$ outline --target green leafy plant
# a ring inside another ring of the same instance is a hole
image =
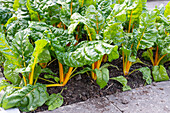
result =
[[[169,2],[165,10],[161,7],[150,11],[146,10],[146,0],[42,0],[0,0],[0,64],[4,69],[4,75],[7,80],[0,81],[0,91],[5,90],[5,93],[0,100],[0,106],[6,109],[16,107],[25,112],[32,111],[44,104],[48,106],[48,110],[53,110],[59,107],[63,104],[62,89],[61,93],[48,95],[47,91],[47,87],[65,86],[71,78],[79,74],[91,72],[92,79],[96,80],[96,82],[102,89],[106,86],[109,80],[115,80],[121,83],[124,91],[132,89],[127,84],[126,78],[122,76],[114,77],[110,78],[108,67],[119,68],[111,64],[105,63],[107,61],[111,62],[112,61],[119,58],[119,50],[121,51],[123,62],[123,70],[124,76],[126,76],[137,70],[143,73],[143,79],[145,79],[147,84],[152,83],[151,72],[148,67],[143,67],[130,72],[130,67],[136,63],[144,63],[137,58],[137,51],[140,49],[147,49],[143,56],[150,58],[153,65],[152,75],[155,81],[169,80],[163,63],[169,61],[169,44],[170,40],[169,33]],[[53,72],[49,67],[53,62],[57,63],[58,72]],[[46,81],[48,83],[46,84],[37,83],[39,79]],[[78,68],[82,68],[83,70],[77,71]],[[155,50],[155,58],[153,55]]]

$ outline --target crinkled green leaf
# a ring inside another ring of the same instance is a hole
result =
[[[154,81],[158,82],[161,81],[165,81],[169,80],[169,77],[164,66],[162,65],[158,66],[154,66],[152,70],[152,74],[154,79]]]
[[[73,32],[76,28],[77,26],[80,22],[88,26],[89,27],[91,27],[90,21],[86,18],[83,16],[82,16],[78,13],[74,13],[71,17],[71,24],[68,28],[68,32],[69,34],[73,33]]]
[[[47,101],[49,96],[47,92],[45,91],[47,90],[45,86],[41,84],[32,85],[34,86],[28,84],[28,85],[23,87],[23,88],[16,91],[11,94],[6,96],[3,100],[2,102],[2,106],[4,109],[8,109],[14,107],[18,107],[22,110],[26,111],[26,112],[35,110],[37,107],[41,106]]]
[[[125,2],[122,4],[115,4],[113,7],[113,9],[108,17],[107,16],[106,23],[124,22],[126,21],[126,12],[127,4]]]
[[[13,64],[13,61],[12,63],[9,59],[5,61],[4,66],[4,72],[5,78],[6,78],[14,84],[19,84],[21,80],[21,77],[19,76],[19,72],[15,72],[15,68],[16,69],[19,67],[17,65]]]
[[[97,34],[101,31],[104,26],[105,22],[105,19],[101,13],[97,10],[96,10],[95,6],[91,5],[87,8],[85,17],[89,19],[92,27],[94,28],[97,33]]]
[[[62,64],[66,64],[67,66],[74,67],[82,67],[84,65],[89,65],[101,59],[104,54],[111,54],[114,50],[115,56],[112,56],[112,59],[119,58],[117,57],[118,55],[117,51],[118,47],[117,46],[113,46],[109,44],[105,43],[102,41],[82,41],[77,46],[76,45],[72,51],[61,51],[52,44],[52,45],[55,50],[56,55],[58,59]]]
[[[104,39],[107,40],[112,40],[114,44],[119,45],[124,41],[123,28],[122,24],[120,23],[113,23],[115,24],[108,25],[104,31]]]
[[[60,107],[63,103],[63,96],[59,93],[57,94],[51,94],[49,97],[48,102],[47,100],[46,105],[50,106],[48,108],[48,110],[53,110]]]
[[[158,33],[155,25],[156,20],[157,12],[153,11],[148,11],[150,12],[145,12],[141,14],[140,19],[140,23],[138,33],[139,31],[138,38],[138,44],[140,44],[139,48],[144,49],[149,48],[153,46],[155,41],[156,41],[157,33]]]
[[[98,5],[98,9],[102,14],[104,18],[106,18],[110,15],[112,8],[111,10],[112,0],[101,0],[101,1]]]

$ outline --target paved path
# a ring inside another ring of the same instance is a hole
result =
[[[170,113],[170,81],[166,81],[166,82],[153,83],[152,85],[147,85],[149,86],[142,87],[128,91],[112,95],[95,99],[90,99],[84,102],[77,103],[70,105],[61,107],[53,111],[45,111],[41,113]]]

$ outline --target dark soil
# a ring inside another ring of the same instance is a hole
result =
[[[82,74],[84,75],[77,75],[69,81],[65,87],[54,87],[48,88],[48,92],[49,94],[56,93],[60,93],[63,88],[67,88],[63,91],[62,95],[64,98],[64,102],[63,106],[79,102],[84,101],[90,98],[96,98],[104,96],[109,95],[120,92],[122,92],[122,86],[119,82],[111,80],[109,81],[107,86],[105,88],[101,89],[100,88],[92,78],[86,74]],[[136,88],[139,87],[144,86],[145,82],[142,77],[143,77],[142,73],[138,71],[137,71],[126,77],[128,81],[128,85],[132,88]],[[123,73],[122,68],[123,70],[122,63],[122,59],[120,56],[120,58],[111,62],[113,65],[118,66],[119,70],[115,69],[117,68],[109,67],[110,74],[110,77],[114,77],[118,76],[123,75]],[[52,63],[48,68],[51,68],[53,72],[57,72],[58,74],[58,68],[57,70],[58,64],[58,62],[56,61]],[[143,51],[139,50],[141,51],[138,51],[138,57],[145,63],[150,65],[149,68],[152,68],[152,66],[150,62],[145,60],[142,58],[141,58]],[[131,67],[130,72],[135,69],[146,66],[147,65],[140,64],[136,64]],[[35,111],[31,113],[33,113],[46,110],[49,108],[45,105],[44,105],[40,107]],[[170,75],[170,70],[168,70],[168,67],[170,62],[169,62],[165,64],[165,68],[166,67],[169,77]],[[47,84],[49,83],[39,80],[39,82]]]

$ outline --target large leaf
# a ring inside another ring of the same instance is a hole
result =
[[[5,78],[6,78],[14,84],[19,84],[21,80],[21,77],[19,76],[19,72],[15,72],[15,68],[16,69],[19,67],[17,65],[13,64],[13,61],[12,63],[9,59],[5,61],[4,66],[4,72]]]
[[[162,65],[158,66],[154,66],[152,72],[154,80],[155,81],[157,82],[161,81],[165,81],[169,80],[169,77],[164,66]]]
[[[102,14],[104,18],[107,18],[111,12],[112,8],[111,10],[112,0],[101,0],[101,1],[98,5],[98,9]]]
[[[90,6],[87,8],[85,17],[89,19],[92,26],[95,30],[98,35],[100,31],[101,31],[105,24],[105,19],[101,13],[97,10],[96,9],[92,4],[91,6]]]
[[[8,26],[7,29],[8,27],[7,32],[7,39],[9,43],[11,43],[16,33],[20,31],[20,30],[24,30],[24,29],[28,28],[28,21],[22,20],[17,20],[15,21],[14,21],[8,25],[6,26]]]
[[[137,21],[139,21],[139,17],[141,14],[143,10],[143,8],[144,6],[142,5],[146,4],[146,0],[130,0],[128,4],[127,11],[127,15],[128,13],[127,18],[128,16],[128,22],[131,18],[131,23],[133,23],[135,21],[139,22]]]
[[[116,23],[112,24],[106,27],[106,29],[104,31],[104,40],[109,40],[113,41],[114,44],[119,45],[124,41],[123,32],[123,27],[121,23]]]
[[[144,49],[149,48],[153,46],[155,41],[156,41],[157,33],[158,33],[156,28],[155,23],[157,14],[158,13],[154,11],[150,11],[148,12],[143,12],[145,13],[141,14],[140,19],[140,23],[138,31],[139,32],[138,37],[138,47],[136,48],[140,49],[138,48]]]
[[[104,41],[83,41],[80,43],[71,50],[73,51],[63,51],[59,50],[52,42],[52,45],[55,50],[56,55],[58,59],[62,64],[66,64],[67,66],[74,67],[82,67],[84,65],[89,65],[99,60],[103,57],[104,54],[109,54],[110,59],[117,59],[119,56],[117,51],[118,47],[119,46],[113,46],[103,42]],[[114,57],[112,53],[115,53],[115,55]]]
[[[41,84],[32,85],[34,86],[28,84],[28,85],[19,90],[16,91],[9,95],[7,95],[4,99],[3,97],[2,106],[4,109],[8,109],[14,107],[19,107],[21,110],[26,112],[35,110],[37,107],[41,106],[47,101],[49,96],[47,92],[45,91],[47,90],[45,86]]]
[[[0,18],[0,24],[6,24],[6,22],[7,22],[9,18],[11,18],[13,14],[13,9],[9,6],[12,5],[10,2],[6,1],[6,4],[5,1],[1,0],[0,3],[0,16],[1,20]],[[7,4],[9,5],[4,5]]]
[[[107,23],[123,22],[127,21],[126,20],[126,10],[127,6],[125,2],[122,4],[115,4],[113,5],[113,9],[109,16],[107,17],[106,22]]]
[[[25,68],[28,63],[31,57],[33,51],[33,47],[31,43],[29,41],[28,34],[26,30],[23,31],[19,31],[18,34],[17,32],[13,40],[12,41],[12,47],[14,50],[17,56],[20,56],[22,58],[22,62],[21,64],[25,65]]]
[[[45,104],[49,106],[48,109],[49,110],[53,110],[60,107],[63,103],[63,98],[61,94],[59,93],[57,94],[51,94],[48,100]]]

